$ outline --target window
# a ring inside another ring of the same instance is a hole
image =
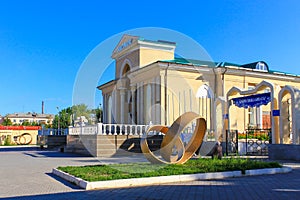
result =
[[[261,62],[259,62],[256,64],[256,68],[257,70],[268,71],[268,69],[265,63]]]
[[[249,107],[248,110],[248,115],[249,119],[248,122],[248,126],[254,128],[262,128],[262,123],[263,119],[262,112],[262,108],[260,107]],[[255,84],[248,83],[248,90],[252,90],[255,89]]]
[[[196,94],[196,97],[199,98],[212,98],[212,92],[208,85],[205,84],[200,87],[199,88]]]

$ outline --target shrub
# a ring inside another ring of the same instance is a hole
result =
[[[4,141],[4,145],[7,146],[11,145],[11,142],[9,137],[7,135]]]

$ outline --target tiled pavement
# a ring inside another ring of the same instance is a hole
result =
[[[220,180],[198,181],[149,186],[145,187],[115,189],[103,190],[85,191],[62,180],[61,179],[51,175],[52,168],[65,165],[84,165],[97,164],[99,160],[89,157],[82,157],[71,154],[57,152],[41,151],[37,148],[0,148],[0,198],[11,199],[108,199],[147,199],[151,200],[166,199],[239,199],[247,200],[248,199],[300,199],[300,163],[295,162],[285,163],[294,169],[291,173],[285,174],[267,175],[236,178],[231,178]],[[118,162],[118,160],[109,159],[105,162]],[[136,161],[144,159],[136,157]]]

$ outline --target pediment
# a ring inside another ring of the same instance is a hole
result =
[[[136,43],[136,42],[139,38],[138,36],[134,36],[125,34],[121,39],[113,51],[112,56],[112,57],[116,57],[114,55],[118,54],[126,49],[128,49],[131,45],[132,47],[132,44]]]

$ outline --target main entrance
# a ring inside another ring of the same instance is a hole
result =
[[[248,86],[248,90],[244,90],[234,87],[227,93],[227,112],[226,117],[228,130],[226,132],[226,148],[227,154],[237,153],[245,155],[268,155],[268,146],[274,138],[272,136],[275,130],[274,121],[279,119],[274,120],[277,109],[274,109],[275,106],[274,101],[274,92],[273,85],[268,82],[264,81],[257,85]]]

